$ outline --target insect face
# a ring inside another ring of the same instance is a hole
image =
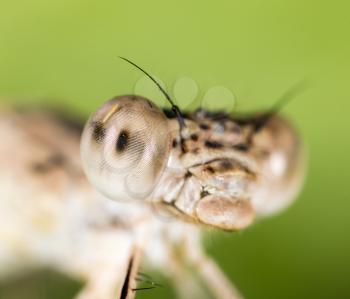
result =
[[[84,169],[91,183],[101,192],[113,199],[145,199],[153,189],[167,161],[169,154],[171,143],[167,119],[161,110],[147,99],[137,96],[121,96],[109,101],[90,117],[84,129],[81,142],[81,153]]]
[[[276,114],[285,100],[290,98],[290,91],[268,113],[254,114],[238,117],[231,116],[224,112],[212,112],[201,110],[191,113],[183,114],[158,82],[148,73],[128,59],[122,58],[140,70],[155,83],[171,105],[172,113],[164,113],[147,99],[137,96],[120,96],[106,103],[88,121],[83,133],[81,145],[81,154],[84,168],[88,178],[98,190],[113,199],[141,199],[172,212],[180,218],[209,226],[231,231],[240,230],[250,225],[256,216],[264,216],[275,213],[288,205],[295,197],[301,186],[304,170],[303,150],[298,135],[290,125]]]

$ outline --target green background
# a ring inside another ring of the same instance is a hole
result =
[[[302,194],[291,208],[278,216],[261,221],[245,231],[234,234],[210,232],[206,242],[209,251],[247,298],[350,298],[350,210],[349,183],[350,77],[349,4],[345,1],[276,0],[226,1],[130,1],[34,0],[10,1],[0,0],[0,97],[4,100],[35,101],[39,100],[61,105],[85,117],[104,101],[115,95],[133,92],[135,83],[141,74],[116,57],[122,55],[134,60],[160,78],[171,89],[178,78],[191,77],[199,86],[199,100],[211,86],[220,85],[229,88],[237,98],[239,111],[267,108],[287,89],[300,79],[307,78],[311,87],[283,109],[284,113],[291,117],[299,128],[307,144],[309,159],[307,180]],[[46,278],[22,298],[30,298],[31,291],[34,298],[67,298],[49,290],[56,284]],[[169,287],[141,293],[139,298],[170,298]],[[11,292],[2,291],[2,298],[16,298]],[[158,93],[155,98],[162,105],[161,97]]]

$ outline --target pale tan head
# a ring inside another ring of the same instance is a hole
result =
[[[90,182],[101,192],[110,198],[120,200],[145,199],[153,189],[167,161],[171,144],[167,119],[161,110],[151,102],[143,97],[131,95],[117,97],[107,102],[92,115],[86,124],[83,133],[81,143],[81,153],[84,169]]]
[[[276,115],[280,106],[288,96],[283,98],[274,109],[267,113],[255,114],[237,118],[223,112],[218,113],[201,110],[184,115],[157,81],[144,70],[129,60],[122,58],[140,70],[156,84],[172,106],[173,115],[166,117],[162,110],[143,97],[130,95],[118,97],[104,104],[96,113],[91,116],[84,129],[81,144],[81,153],[84,169],[91,183],[101,192],[110,198],[118,200],[140,199],[159,206],[174,213],[178,217],[209,226],[231,231],[243,229],[251,224],[256,216],[265,216],[278,212],[292,202],[300,188],[303,176],[303,150],[298,135],[286,121]]]

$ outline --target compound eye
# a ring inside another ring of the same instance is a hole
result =
[[[169,133],[168,122],[162,111],[147,99],[134,96],[122,96],[109,101],[90,117],[84,129],[81,142],[81,153],[84,169],[89,180],[95,187],[110,198],[119,200],[128,199],[145,199],[153,190],[168,160],[171,139]]]
[[[119,135],[117,139],[116,146],[116,151],[120,153],[122,153],[126,148],[128,144],[129,135],[127,131],[123,130]]]

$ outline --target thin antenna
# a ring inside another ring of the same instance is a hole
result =
[[[259,130],[266,125],[269,120],[274,116],[278,114],[282,109],[284,107],[293,99],[298,95],[305,91],[309,86],[309,85],[306,79],[303,79],[292,86],[286,91],[282,94],[272,107],[268,110],[268,112],[264,114],[259,118],[257,120],[255,126],[256,130]]]
[[[180,128],[180,133],[182,129],[182,128],[186,127],[183,115],[182,114],[179,107],[176,105],[175,105],[173,101],[169,95],[162,87],[154,78],[154,77],[149,74],[149,73],[133,62],[126,58],[120,56],[118,57],[129,63],[138,69],[145,74],[148,78],[152,80],[163,94],[171,105],[172,110],[176,116],[179,122]]]
[[[279,113],[281,109],[285,106],[293,99],[298,95],[305,91],[309,86],[309,85],[306,79],[303,79],[298,82],[285,91],[270,109],[270,113],[274,115]]]

